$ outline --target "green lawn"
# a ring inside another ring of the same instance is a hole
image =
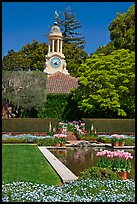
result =
[[[28,181],[28,182],[51,185],[60,185],[61,183],[60,177],[57,174],[39,150],[36,145],[8,145],[4,144],[3,146],[2,144],[2,181],[6,182],[21,181]]]

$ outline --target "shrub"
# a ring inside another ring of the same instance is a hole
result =
[[[98,141],[104,143],[110,143],[111,141],[111,139],[110,138],[102,137],[98,137]]]
[[[50,137],[50,138],[36,139],[35,141],[38,146],[54,146],[55,144],[55,138],[54,137]]]
[[[88,141],[93,140],[98,140],[98,135],[94,133],[90,134],[86,134],[84,137],[85,140],[90,140]]]
[[[135,119],[117,119],[101,118],[83,118],[81,119],[85,122],[86,126],[86,130],[89,130],[91,126],[91,124],[93,124],[95,129],[96,129],[99,134],[99,132],[102,133],[111,133],[115,132],[120,133],[134,133],[135,131]]]
[[[121,181],[121,178],[117,173],[112,171],[112,170],[106,168],[96,167],[92,167],[90,168],[89,168],[82,172],[80,174],[79,180],[88,179],[86,178],[93,179],[100,179],[105,180],[103,179],[109,180],[107,179],[112,180],[114,180],[112,179],[116,180],[120,179]]]
[[[11,143],[27,143],[28,142],[26,138],[17,138],[19,139],[15,138],[5,138],[7,139],[2,139],[2,143],[6,143],[4,144]]]
[[[2,135],[2,143],[34,143],[40,146],[53,146],[55,142],[55,138],[52,136],[45,136],[47,137],[39,136],[34,136],[30,134],[24,134],[20,135],[13,136],[9,135]]]
[[[49,131],[50,124],[52,125],[52,129],[55,128],[55,130],[57,125],[59,121],[59,120],[55,118],[9,118],[7,119],[2,119],[2,131],[5,132],[35,132],[45,132],[45,133]]]
[[[128,146],[134,146],[135,144],[135,138],[126,138],[125,141],[125,145]]]

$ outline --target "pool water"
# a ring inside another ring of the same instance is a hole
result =
[[[95,166],[98,158],[96,155],[96,154],[100,149],[101,148],[93,147],[68,147],[65,149],[50,149],[51,152],[66,166],[77,176],[79,176],[81,172],[90,167]],[[132,166],[133,167],[131,172],[129,176],[129,178],[135,178],[135,150],[131,149],[125,150],[132,153],[133,159],[131,160]],[[104,149],[103,147],[102,149]]]

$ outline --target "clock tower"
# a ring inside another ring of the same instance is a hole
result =
[[[45,57],[46,61],[44,67],[45,68],[44,71],[46,73],[49,75],[53,74],[59,71],[60,72],[69,75],[68,70],[66,68],[66,63],[64,54],[62,52],[62,43],[63,37],[57,22],[54,22],[54,26],[51,27],[50,32],[48,36],[48,53]]]

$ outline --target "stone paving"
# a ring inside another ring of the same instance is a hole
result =
[[[39,149],[49,162],[56,171],[61,178],[63,183],[68,183],[74,180],[76,180],[79,178],[71,172],[64,164],[60,161],[45,147],[40,146],[38,147]]]

